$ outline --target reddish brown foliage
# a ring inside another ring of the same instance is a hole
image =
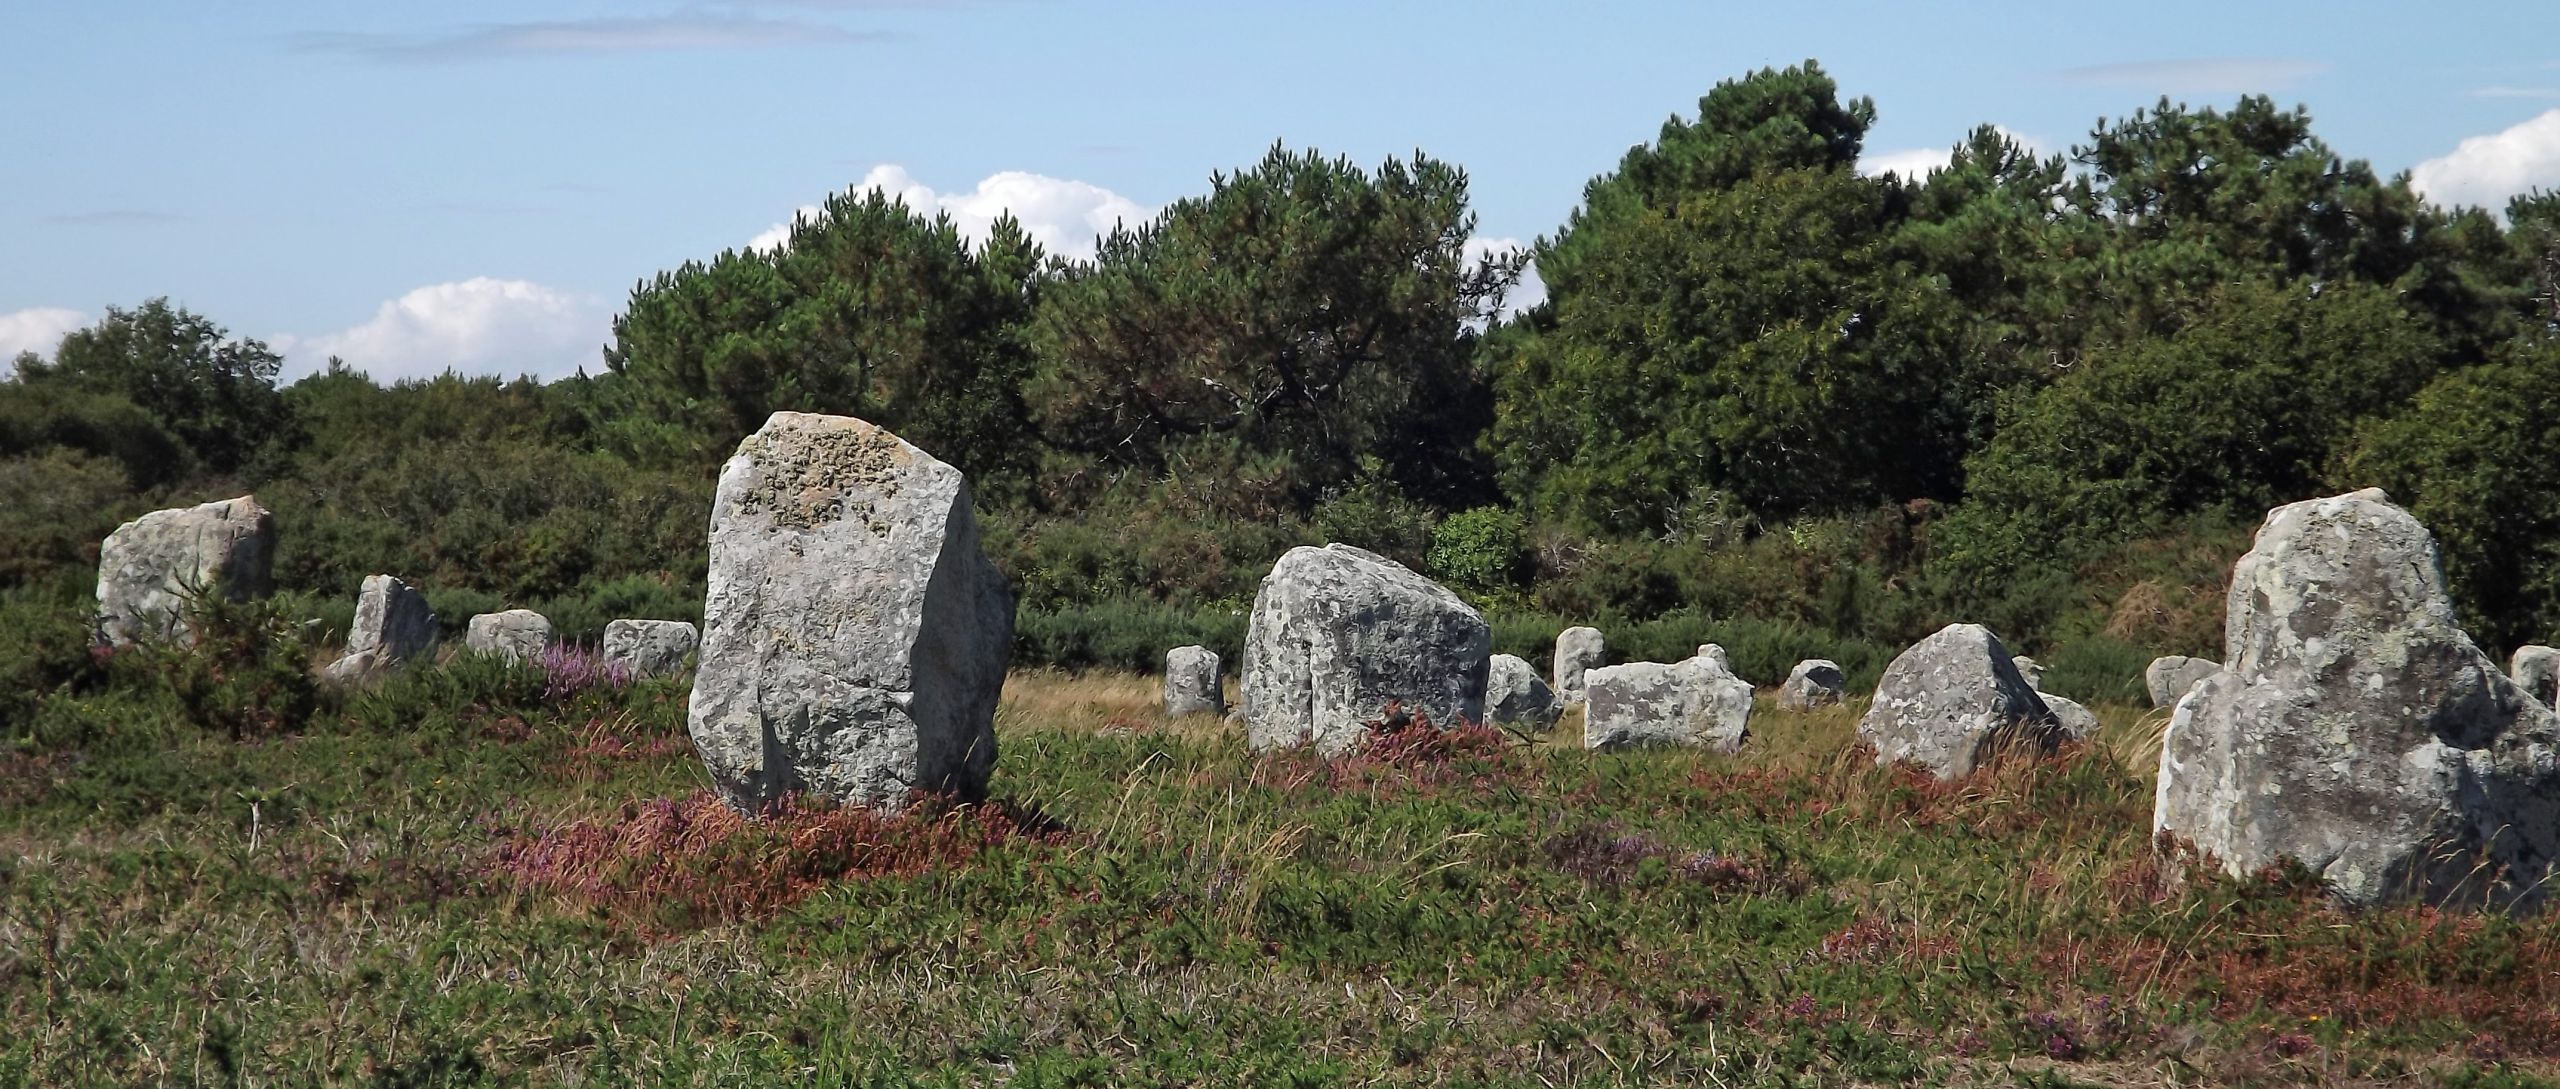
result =
[[[584,902],[651,928],[672,929],[772,914],[838,881],[904,876],[965,865],[986,851],[1017,842],[1044,844],[1062,841],[1062,828],[998,805],[951,805],[920,797],[907,812],[891,815],[864,808],[822,808],[789,800],[763,819],[747,819],[705,792],[681,800],[659,799],[628,805],[612,818],[576,821],[544,830],[504,830],[490,867],[494,876],[519,887]]]
[[[1423,713],[1406,714],[1391,705],[1381,720],[1367,724],[1369,733],[1357,750],[1338,758],[1326,759],[1303,747],[1266,754],[1255,761],[1250,775],[1255,784],[1290,791],[1319,784],[1330,790],[1362,789],[1373,793],[1389,787],[1426,792],[1457,786],[1481,789],[1520,785],[1532,776],[1518,741],[1492,726],[1461,720],[1454,728],[1436,728]]]

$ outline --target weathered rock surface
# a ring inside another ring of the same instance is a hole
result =
[[[1733,673],[1727,652],[1720,644],[1708,643],[1698,645],[1694,657],[1710,661],[1728,673]]]
[[[803,791],[841,803],[898,808],[914,790],[982,795],[996,753],[992,720],[1010,654],[1014,610],[1001,576],[983,551],[963,473],[871,423],[849,417],[780,412],[741,444],[720,475],[711,524],[705,620],[688,728],[721,794],[733,807],[758,812],[789,792]]]
[[[2010,655],[1994,635],[1977,624],[1952,624],[1906,650],[1889,665],[1880,680],[1872,704],[1858,726],[1859,735],[1875,747],[1881,762],[1912,761],[1942,778],[1964,777],[1999,750],[2012,746],[2048,751],[2063,739],[2050,709],[2018,672]]]
[[[2371,490],[2275,508],[2234,570],[2225,612],[2226,667],[2178,700],[2163,743],[2154,829],[2182,838],[2236,876],[2290,858],[2321,875],[2344,902],[2362,906],[2415,897],[2431,903],[2529,908],[2544,898],[2560,840],[2560,719],[2509,680],[2457,625],[2432,538],[2413,517]]]
[[[1242,702],[1251,747],[1257,750],[1310,744],[1327,756],[1351,751],[1391,703],[1441,726],[1483,720],[1490,647],[1490,628],[1476,612],[1447,589],[1386,558],[1345,544],[1299,548],[1284,555],[1261,583],[1250,620],[1242,672]]]
[[[607,665],[627,669],[634,677],[677,673],[698,647],[699,635],[695,625],[681,621],[646,619],[617,619],[607,625],[600,648],[600,656]]]
[[[1584,702],[1584,679],[1587,672],[1604,664],[1606,660],[1606,641],[1602,633],[1595,628],[1579,626],[1565,629],[1556,639],[1552,665],[1552,689],[1563,704],[1573,705]]]
[[[181,614],[189,593],[216,593],[236,602],[268,592],[274,539],[271,515],[250,495],[191,507],[154,511],[120,526],[102,542],[96,595],[99,602],[99,637],[108,646],[125,646],[146,640],[193,641]]]
[[[1703,746],[1727,753],[1738,751],[1746,739],[1754,689],[1715,659],[1701,656],[1678,663],[1629,663],[1589,671],[1584,742],[1589,750],[1614,750],[1661,745]]]
[[[1204,647],[1194,645],[1175,648],[1167,652],[1163,685],[1164,712],[1169,715],[1211,714],[1223,715],[1227,712],[1221,680],[1221,661],[1218,655]]]
[[[513,609],[500,612],[478,614],[469,619],[466,630],[466,649],[472,653],[495,655],[518,661],[529,661],[539,657],[551,642],[552,628],[548,618],[539,613],[524,609]]]
[[[1838,704],[1845,696],[1845,675],[1837,663],[1826,659],[1809,659],[1797,663],[1780,689],[1778,700],[1782,708],[1792,710],[1806,710]]]
[[[2031,657],[2025,656],[2015,656],[2012,660],[2013,665],[2024,680],[2041,694],[2045,670],[2041,663]]]
[[[1531,664],[1514,655],[1496,654],[1490,658],[1488,667],[1487,710],[1493,723],[1539,733],[1552,729],[1564,709],[1550,687]]]
[[[2145,670],[2146,688],[2153,707],[2171,707],[2198,683],[2221,670],[2221,664],[2210,660],[2177,655],[2156,658]]]
[[[2560,707],[2560,649],[2542,645],[2526,645],[2517,649],[2511,657],[2509,676],[2519,687],[2546,707]]]
[[[426,651],[437,638],[437,618],[424,596],[399,579],[384,573],[367,577],[361,585],[358,604],[342,656],[322,671],[325,679],[344,684],[387,669]]]
[[[2038,696],[2052,713],[2063,740],[2078,741],[2094,736],[2101,724],[2095,713],[2073,700],[2048,693],[2038,692]]]

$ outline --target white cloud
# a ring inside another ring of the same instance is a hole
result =
[[[566,376],[581,368],[600,369],[599,346],[609,338],[611,311],[601,300],[525,281],[482,278],[424,286],[382,304],[371,320],[340,331],[311,337],[278,336],[269,343],[287,357],[287,379],[319,370],[332,354],[380,382],[434,376],[445,371],[550,378]]]
[[[1087,183],[1019,171],[1003,171],[985,178],[970,192],[941,193],[916,180],[901,165],[876,166],[849,190],[856,193],[878,190],[927,215],[945,212],[971,243],[983,242],[995,220],[1009,211],[1047,252],[1077,260],[1091,259],[1098,238],[1118,224],[1135,226],[1151,218],[1154,211],[1107,189]],[[748,248],[769,249],[787,242],[793,224],[788,219],[749,239]],[[815,217],[819,207],[805,204],[795,211],[798,216]]]
[[[1955,145],[1951,144],[1943,147],[1900,149],[1862,154],[1858,166],[1861,175],[1876,176],[1891,172],[1907,179],[1921,180],[1944,168],[1951,162]],[[2030,154],[2043,154],[2041,141],[2001,125],[1994,129]]]
[[[2494,134],[2466,138],[2450,154],[2420,163],[2412,171],[2412,187],[2440,206],[2477,205],[2501,212],[2509,198],[2537,187],[2560,188],[2560,107]]]
[[[31,351],[49,359],[65,334],[88,326],[92,320],[82,312],[64,308],[30,308],[0,315],[0,373],[21,353]]]
[[[2329,65],[2318,61],[2289,58],[2185,58],[2083,66],[2060,72],[2065,81],[2089,85],[2128,87],[2162,94],[2207,94],[2262,93],[2277,90],[2326,71]]]
[[[1505,296],[1503,310],[1506,317],[1520,313],[1542,302],[1546,296],[1545,287],[1533,261],[1524,268],[1521,279]],[[1526,244],[1513,237],[1477,237],[1467,240],[1463,250],[1464,256],[1470,263],[1490,256],[1511,254],[1528,249]]]

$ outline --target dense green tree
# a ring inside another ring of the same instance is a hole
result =
[[[27,388],[54,387],[127,399],[181,441],[206,470],[226,474],[242,469],[259,450],[281,437],[290,419],[274,383],[282,358],[256,339],[235,339],[213,321],[156,297],[133,310],[111,307],[96,325],[65,335],[50,362],[26,352],[15,361],[19,379]]]
[[[778,409],[858,415],[887,427],[988,483],[1017,473],[1031,452],[1023,440],[1019,384],[1027,365],[1019,329],[1034,303],[1045,264],[1037,247],[1010,217],[997,221],[986,244],[973,250],[947,216],[928,218],[878,191],[838,193],[776,249],[727,251],[707,263],[690,262],[637,287],[605,353],[614,381],[595,392],[609,411],[653,431],[643,448],[668,445],[655,425],[674,420],[690,441],[681,456],[696,463],[716,461]]]
[[[1370,173],[1345,160],[1276,147],[1252,171],[1213,177],[1209,195],[1175,202],[1147,224],[1116,230],[1103,240],[1094,263],[1069,269],[1044,295],[1030,332],[1040,361],[1030,396],[1043,437],[1070,455],[1062,472],[1170,474],[1196,464],[1224,464],[1264,479],[1282,479],[1299,505],[1350,482],[1370,456],[1408,493],[1446,503],[1481,489],[1471,447],[1490,410],[1473,363],[1474,327],[1491,316],[1519,273],[1516,259],[1471,259],[1465,249],[1474,228],[1464,172],[1426,157],[1388,161]]]

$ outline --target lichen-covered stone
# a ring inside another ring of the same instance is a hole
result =
[[[501,657],[516,661],[530,661],[539,657],[552,641],[552,627],[548,618],[537,612],[524,609],[513,609],[500,612],[474,615],[467,623],[465,647],[469,652]]]
[[[2051,712],[2064,740],[2073,741],[2085,740],[2095,735],[2101,724],[2097,716],[2078,702],[2049,693],[2038,692],[2038,696]]]
[[[2509,676],[2519,687],[2546,707],[2560,707],[2560,649],[2542,645],[2527,645],[2518,648],[2510,658]]]
[[[1606,662],[1606,643],[1604,635],[1597,629],[1585,626],[1564,629],[1557,637],[1552,660],[1552,689],[1561,703],[1570,706],[1584,702],[1584,678],[1588,670],[1599,667]]]
[[[1194,645],[1175,648],[1167,652],[1163,685],[1163,702],[1165,714],[1173,716],[1199,714],[1224,715],[1226,711],[1221,672],[1222,664],[1219,655],[1205,647]]]
[[[96,594],[99,604],[98,634],[105,645],[124,646],[147,640],[193,641],[182,614],[189,594],[214,593],[235,601],[262,595],[269,590],[274,537],[271,514],[250,495],[183,508],[153,511],[120,526],[101,543]]]
[[[2240,876],[2289,858],[2321,875],[2343,902],[2361,906],[2412,898],[2439,905],[2532,907],[2545,897],[2560,842],[2560,719],[2510,681],[2458,626],[2431,536],[2413,517],[2370,490],[2276,508],[2234,569],[2226,607],[2226,666],[2178,700],[2163,741],[2154,826]]]
[[[1747,738],[1754,689],[1713,658],[1699,656],[1677,663],[1631,663],[1595,669],[1587,673],[1585,739],[1587,749],[1611,751],[1650,746],[1699,746],[1726,753],[1738,751]]]
[[[2209,660],[2178,655],[2156,658],[2144,671],[2147,693],[2154,707],[2171,707],[2198,683],[2222,669],[2220,663]]]
[[[351,682],[392,667],[426,651],[436,641],[438,626],[437,617],[423,595],[399,579],[384,573],[367,577],[360,587],[359,602],[342,657],[323,670],[324,678],[339,683]]]
[[[1707,660],[1729,673],[1733,673],[1726,650],[1720,644],[1706,643],[1697,646],[1694,657]]]
[[[901,808],[913,790],[982,796],[996,751],[992,722],[1010,653],[1013,609],[1001,576],[982,550],[967,483],[960,471],[867,421],[846,417],[780,411],[741,444],[720,475],[711,523],[708,592],[688,729],[722,797],[741,810],[758,812],[800,790],[843,804]]]
[[[1490,658],[1488,667],[1487,710],[1494,724],[1541,733],[1553,728],[1563,709],[1550,687],[1531,664],[1514,655],[1496,654]]]
[[[693,624],[681,621],[625,618],[611,621],[605,630],[599,654],[606,664],[628,670],[634,677],[677,673],[698,647],[699,633]]]
[[[2045,667],[2034,658],[2026,656],[2013,656],[2012,663],[2020,675],[2031,687],[2041,692],[2045,671]]]
[[[1839,704],[1845,696],[1845,675],[1837,663],[1826,659],[1810,659],[1798,662],[1780,689],[1778,701],[1781,708],[1800,711]]]
[[[1320,754],[1335,755],[1353,750],[1391,704],[1443,727],[1483,721],[1491,632],[1483,619],[1452,592],[1391,560],[1348,545],[1295,548],[1281,558],[1260,585],[1250,619],[1243,666],[1242,701],[1250,745],[1257,750],[1311,744]]]
[[[2051,710],[2019,673],[2002,643],[1981,625],[1952,624],[1907,649],[1888,666],[1880,680],[1871,706],[1858,725],[1859,735],[1874,746],[1882,763],[1910,761],[1944,779],[1968,775],[1993,754],[2012,747],[2047,752],[2063,740]]]

